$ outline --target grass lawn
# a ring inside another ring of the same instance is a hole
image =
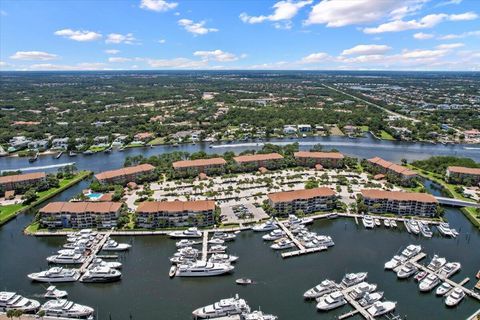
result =
[[[129,144],[125,147],[128,148],[143,147],[146,145],[143,143],[133,143],[133,142]]]
[[[365,125],[361,125],[363,126],[360,126],[361,131],[364,132],[368,132],[369,131],[369,127]]]
[[[394,137],[387,132],[383,130],[381,132],[380,138],[384,140],[393,140],[391,141],[397,140]]]
[[[2,224],[4,220],[6,220],[10,218],[13,215],[20,209],[24,206],[21,204],[11,204],[13,205],[1,206],[0,209],[0,224]]]
[[[161,145],[165,144],[165,140],[164,137],[158,137],[152,140],[147,143],[149,145]]]
[[[90,145],[89,150],[95,152],[100,152],[105,150],[107,148],[105,147],[95,146],[91,146]]]

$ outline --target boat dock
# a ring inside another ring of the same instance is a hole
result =
[[[98,252],[100,252],[102,248],[109,238],[112,232],[112,230],[109,231],[103,234],[101,239],[93,245],[86,259],[79,269],[79,270],[82,275],[81,279],[82,278],[84,273],[85,273],[91,263],[96,256]]]
[[[208,231],[203,231],[202,251],[201,261],[207,261],[208,249]]]
[[[359,284],[353,286],[341,289],[340,291],[343,293],[345,299],[354,309],[354,310],[339,316],[338,319],[340,320],[348,318],[353,316],[359,314],[364,318],[368,320],[372,320],[375,318],[369,314],[367,310],[369,306],[365,307],[361,306],[358,301],[357,301],[350,296],[350,293],[356,289]]]

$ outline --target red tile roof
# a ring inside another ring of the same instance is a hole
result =
[[[199,211],[215,210],[215,202],[210,200],[198,200],[196,201],[157,201],[143,202],[137,207],[137,212],[146,213],[168,212]]]
[[[172,164],[175,169],[182,168],[195,167],[199,167],[211,165],[226,165],[226,161],[222,158],[218,157],[216,158],[205,159],[189,160],[177,161]]]
[[[155,169],[155,167],[149,164],[142,164],[135,166],[122,168],[122,169],[113,170],[109,171],[101,172],[95,175],[96,180],[104,180],[113,178],[118,177],[147,172],[151,171]]]
[[[272,193],[267,195],[269,199],[273,202],[290,202],[296,200],[303,200],[310,199],[316,197],[328,197],[335,196],[335,192],[331,189],[326,187],[321,187],[319,188],[307,189],[282,192]]]
[[[446,169],[450,172],[465,174],[476,175],[480,175],[480,168],[472,168],[456,166],[450,166]]]
[[[76,213],[84,213],[89,212],[102,214],[103,213],[107,213],[116,212],[120,210],[122,204],[117,202],[51,202],[39,210],[40,213],[47,213],[51,214],[58,213],[62,213],[62,212],[75,214]]]
[[[295,158],[306,158],[325,159],[343,159],[344,155],[339,152],[316,152],[300,151],[294,153]]]
[[[365,189],[360,191],[364,198],[379,199],[393,200],[400,201],[413,201],[431,203],[438,203],[437,199],[433,196],[429,194],[423,193],[408,192],[398,191],[388,191],[376,189]]]
[[[259,161],[263,161],[276,160],[283,159],[283,156],[277,153],[270,153],[268,154],[264,154],[246,155],[234,157],[234,159],[237,163],[252,162]]]
[[[402,175],[411,176],[415,176],[416,174],[415,172],[403,166],[390,162],[378,157],[377,157],[367,160],[371,163],[375,164],[384,168],[388,170],[390,170]]]
[[[42,179],[46,177],[46,174],[43,172],[37,172],[33,173],[21,174],[16,175],[2,176],[0,178],[0,184],[12,183],[16,182],[20,182],[32,180]]]

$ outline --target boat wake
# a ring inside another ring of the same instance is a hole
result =
[[[42,170],[46,169],[63,167],[73,165],[76,163],[74,162],[67,162],[69,163],[65,163],[50,165],[42,166],[30,167],[13,169],[9,169],[1,170],[2,174],[3,172],[20,171],[22,172],[27,171],[31,171]]]

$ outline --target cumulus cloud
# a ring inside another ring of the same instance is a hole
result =
[[[107,59],[109,60],[108,61],[112,63],[119,63],[128,62],[132,60],[133,59],[121,57],[111,57]]]
[[[343,50],[342,55],[374,55],[383,54],[392,49],[390,47],[386,45],[378,45],[372,44],[370,45],[358,45],[349,49]]]
[[[402,54],[401,55],[402,58],[411,59],[423,59],[428,58],[428,59],[441,57],[445,55],[447,51],[443,50],[428,50],[417,49],[413,50],[404,50]]]
[[[191,20],[187,19],[181,19],[179,20],[178,21],[178,25],[182,26],[186,31],[191,33],[195,35],[204,35],[209,33],[210,32],[215,32],[219,31],[218,29],[214,28],[209,28],[205,27],[206,22],[205,21],[195,22]]]
[[[178,5],[178,3],[172,2],[168,2],[164,0],[142,0],[140,6],[140,8],[147,10],[150,10],[158,12],[163,12],[176,8]]]
[[[474,31],[470,31],[458,34],[449,34],[439,37],[440,40],[448,40],[464,38],[472,36],[480,36],[480,30],[476,30]]]
[[[207,60],[205,61],[211,60],[221,62],[227,62],[234,61],[238,60],[238,57],[234,54],[222,51],[217,49],[218,50],[208,51],[197,51],[192,55],[200,57],[203,60]]]
[[[419,33],[415,33],[412,37],[418,40],[423,40],[430,39],[434,37],[434,35],[432,34],[420,32]]]
[[[159,39],[161,40],[156,41],[161,44],[165,44],[166,42],[166,40],[164,39]]]
[[[185,58],[176,58],[172,59],[146,59],[148,65],[154,68],[162,68],[185,69],[196,69],[204,67],[208,65],[208,61],[202,60],[203,61],[198,61]]]
[[[300,63],[307,64],[324,62],[325,61],[329,58],[329,55],[327,53],[323,52],[319,52],[317,53],[313,53],[306,56],[301,59]]]
[[[55,35],[67,38],[76,41],[83,42],[94,41],[99,39],[103,36],[101,34],[96,32],[84,30],[83,30],[62,29],[54,32]]]
[[[463,43],[452,43],[448,44],[441,44],[435,47],[438,49],[443,50],[449,50],[459,48],[465,46]]]
[[[11,56],[10,55],[10,59],[21,60],[38,60],[42,61],[53,60],[59,57],[55,54],[53,54],[41,51],[17,51],[16,53]]]
[[[61,65],[45,63],[43,64],[35,64],[31,65],[26,69],[33,70],[46,70],[44,71],[51,70],[101,70],[105,69],[106,64],[102,63],[81,63],[74,65]]]
[[[120,53],[120,50],[114,49],[107,49],[109,50],[105,50],[105,53],[113,55]]]
[[[132,33],[124,34],[126,35],[115,33],[110,33],[107,37],[106,42],[105,40],[106,43],[117,44],[122,44],[120,43],[129,44],[134,44],[136,40]]]
[[[239,15],[240,19],[245,23],[254,24],[261,23],[267,21],[277,22],[274,24],[275,28],[280,29],[290,29],[292,25],[289,20],[296,16],[300,9],[312,3],[312,0],[300,1],[285,0],[277,2],[273,6],[274,12],[269,15],[251,16],[244,12]],[[278,21],[285,21],[281,23]]]

